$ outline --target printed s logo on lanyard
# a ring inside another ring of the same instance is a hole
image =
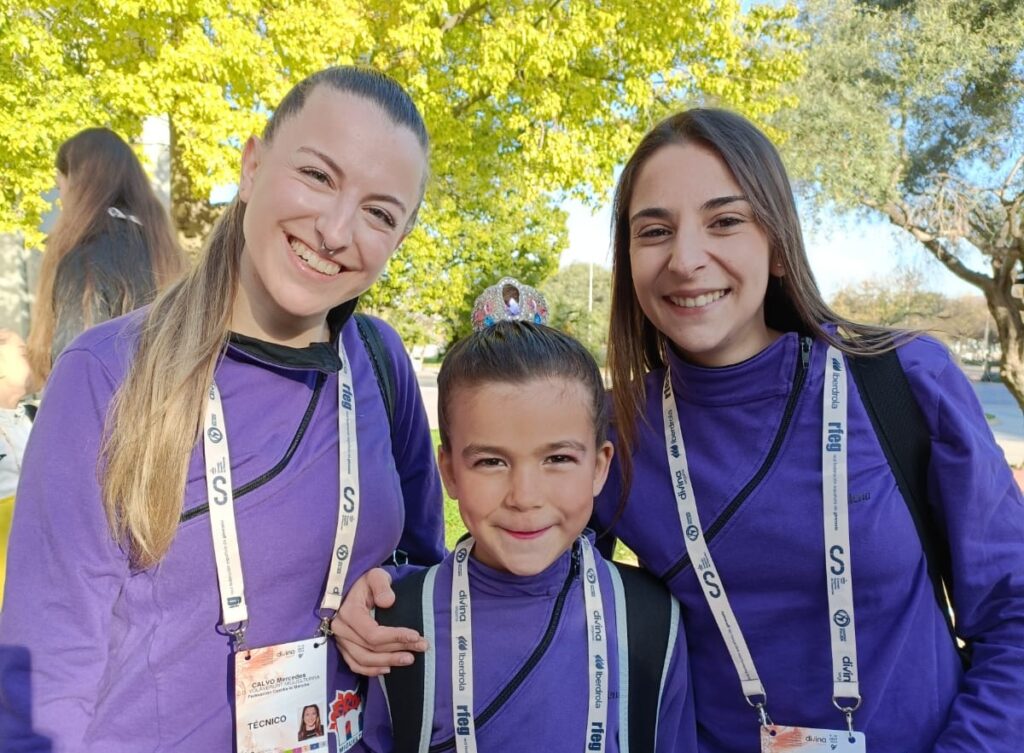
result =
[[[472,609],[469,576],[469,554],[475,542],[472,537],[468,537],[457,545],[454,553],[451,600],[451,671],[453,716],[457,753],[477,753],[477,748],[473,704],[474,679],[473,674]],[[590,700],[588,710],[587,726],[583,747],[585,751],[605,751],[607,724],[607,660],[608,656],[603,604],[595,558],[589,541],[581,536],[577,542],[581,548],[583,567],[583,594],[587,625]]]
[[[217,384],[211,384],[203,413],[204,419],[203,433],[208,501],[222,612],[222,626],[234,637],[236,650],[243,645],[248,619],[243,575],[239,553],[227,429]],[[320,634],[329,634],[329,620],[341,605],[341,597],[351,561],[360,508],[359,458],[353,381],[350,364],[340,337],[337,349],[342,366],[338,374],[339,491],[337,526],[327,583],[319,612],[321,619]]]
[[[852,574],[849,565],[849,525],[847,483],[847,385],[845,363],[840,351],[831,345],[826,355],[822,426],[822,502],[825,536],[825,563],[828,592],[830,636],[833,662],[833,703],[845,716],[848,730],[842,731],[777,727],[767,715],[767,696],[707,545],[698,512],[671,382],[671,371],[666,367],[662,402],[666,453],[685,545],[703,593],[728,650],[747,702],[757,710],[762,727],[762,751],[776,750],[780,734],[788,735],[795,730],[803,734],[801,751],[827,750],[863,751],[867,748],[863,733],[854,733],[852,715],[860,704],[854,618]]]

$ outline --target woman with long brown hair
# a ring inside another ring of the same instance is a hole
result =
[[[151,302],[157,291],[184,273],[187,263],[166,210],[159,200],[133,150],[114,132],[105,128],[86,128],[60,145],[56,158],[57,180],[61,198],[61,211],[44,253],[28,342],[28,356],[37,388],[46,380],[57,356],[85,329]]]
[[[240,751],[293,749],[297,710],[314,703],[347,732],[342,751],[360,738],[359,684],[327,639],[329,622],[354,576],[402,551],[401,559],[430,565],[444,554],[440,484],[417,380],[398,335],[381,321],[357,318],[353,309],[415,224],[428,169],[428,134],[416,106],[397,82],[372,69],[340,67],[323,70],[295,85],[273,113],[261,137],[250,137],[243,150],[238,196],[217,223],[196,266],[146,309],[91,328],[65,350],[50,376],[26,455],[11,536],[7,590],[0,618],[0,729],[7,739],[49,738],[54,750]]]
[[[790,749],[862,752],[1016,751],[1024,727],[1024,501],[964,374],[941,344],[926,336],[852,322],[834,313],[822,299],[809,266],[790,182],[778,153],[767,137],[745,118],[725,110],[697,108],[666,118],[645,136],[620,175],[613,209],[613,291],[609,352],[618,462],[597,505],[598,522],[614,531],[680,600],[686,621],[701,753]]]

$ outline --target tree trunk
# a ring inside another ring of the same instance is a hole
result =
[[[882,206],[865,201],[865,205],[882,211],[892,224],[908,232],[935,258],[956,276],[979,289],[995,322],[1003,356],[999,374],[1024,414],[1024,323],[1022,317],[1024,306],[1021,301],[1012,297],[1011,290],[1014,280],[1014,272],[1019,256],[1014,248],[987,244],[976,238],[968,240],[990,260],[992,267],[992,277],[970,269],[945,247],[939,234],[910,224],[906,210],[892,203]]]
[[[183,247],[193,260],[198,255],[216,220],[222,211],[222,207],[215,207],[206,199],[196,197],[190,178],[180,160],[179,142],[180,136],[173,115],[170,119],[171,205],[171,215]]]
[[[1019,302],[1011,296],[1008,287],[994,285],[985,291],[987,304],[995,322],[1002,351],[1002,362],[1000,368],[1000,375],[1004,384],[1017,401],[1024,412],[1024,326],[1022,322]]]

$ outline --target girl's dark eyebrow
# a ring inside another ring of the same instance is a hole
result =
[[[567,449],[585,452],[587,448],[583,443],[572,439],[566,439],[559,441],[553,442],[547,445],[544,449],[545,452],[553,452]]]
[[[461,452],[462,457],[467,458],[479,455],[496,455],[500,456],[504,454],[505,450],[501,447],[479,444],[468,444]]]
[[[324,162],[337,176],[344,177],[344,172],[337,163],[324,153],[312,147],[306,146],[301,146],[297,151],[310,153],[314,155]],[[396,197],[388,194],[373,194],[365,198],[370,200],[387,202],[397,206],[402,213],[408,213],[404,203]]]

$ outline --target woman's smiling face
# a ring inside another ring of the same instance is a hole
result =
[[[307,729],[314,729],[319,721],[319,712],[317,707],[313,706],[307,706],[303,713],[303,720]]]
[[[425,152],[411,129],[394,123],[378,105],[360,96],[321,84],[310,93],[302,109],[280,124],[269,142],[251,137],[244,151],[239,197],[247,204],[243,223],[245,242],[240,264],[240,282],[232,317],[232,330],[263,339],[301,346],[325,337],[324,323],[328,310],[363,293],[374,282],[406,234],[419,202],[427,166]]]
[[[638,173],[629,208],[630,245],[629,250],[634,289],[643,313],[689,361],[706,366],[723,366],[739,362],[757,354],[775,338],[764,320],[764,301],[770,273],[771,256],[767,236],[756,221],[750,203],[723,160],[714,151],[697,143],[664,145],[649,158]]]

